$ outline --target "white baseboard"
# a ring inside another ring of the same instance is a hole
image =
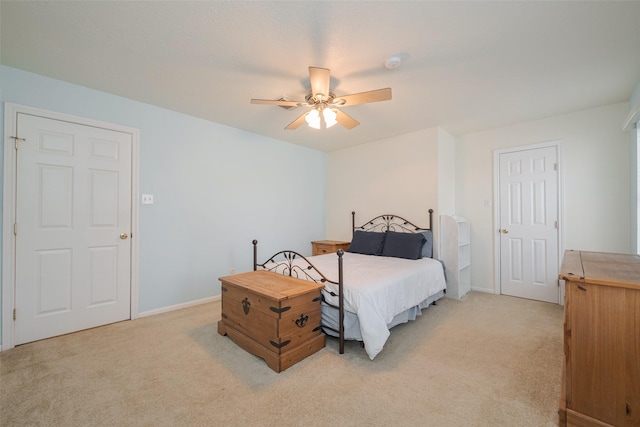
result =
[[[486,293],[495,294],[497,293],[494,289],[490,288],[484,288],[472,286],[471,289],[473,291]]]
[[[218,296],[209,297],[201,299],[183,303],[161,308],[138,313],[138,318],[145,317],[155,315],[172,311],[194,306],[208,303],[216,301],[221,299],[221,295],[216,295]]]

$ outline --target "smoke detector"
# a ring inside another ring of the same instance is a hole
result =
[[[391,56],[386,59],[385,64],[385,68],[388,69],[394,69],[398,68],[401,64],[402,62],[400,57],[396,56]]]

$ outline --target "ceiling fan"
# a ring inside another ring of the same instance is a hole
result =
[[[305,101],[272,100],[260,99],[251,99],[251,104],[259,104],[274,105],[284,107],[312,107],[309,111],[305,112],[284,128],[288,130],[294,130],[305,122],[311,127],[318,129],[323,127],[328,128],[338,123],[350,130],[359,125],[358,121],[336,107],[343,107],[373,102],[391,100],[392,96],[391,88],[380,89],[343,96],[336,96],[330,89],[330,69],[309,66],[309,73],[311,92],[305,97]]]

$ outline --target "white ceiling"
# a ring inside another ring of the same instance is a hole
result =
[[[439,125],[455,135],[626,101],[640,79],[640,2],[458,1],[437,2],[417,1],[128,1],[1,1],[0,6],[0,57],[3,64],[319,150],[329,151]],[[316,130],[303,126],[291,132],[282,129],[305,110],[301,107],[289,110],[273,106],[249,104],[251,98],[302,100],[309,89],[307,66],[331,68],[332,90],[337,96],[391,86],[393,100],[344,108],[362,124],[350,131],[337,126],[327,130]],[[404,60],[400,68],[388,71],[383,65],[386,58],[396,54]]]

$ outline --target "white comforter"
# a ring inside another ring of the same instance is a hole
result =
[[[363,340],[367,354],[372,360],[381,351],[390,334],[387,326],[396,315],[418,304],[429,297],[443,290],[446,286],[442,264],[438,261],[430,258],[423,258],[418,260],[366,255],[345,252],[343,262],[345,309],[357,314]],[[329,279],[338,282],[337,254],[336,253],[309,257],[310,262]],[[338,298],[325,293],[325,297],[331,304],[338,305]],[[327,284],[336,294],[338,285]]]

